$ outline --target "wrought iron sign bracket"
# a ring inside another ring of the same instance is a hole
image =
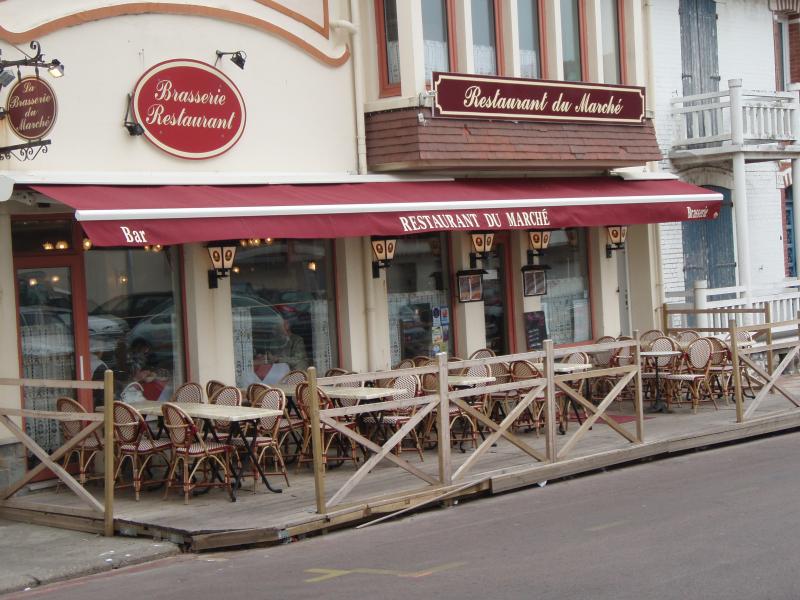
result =
[[[0,147],[0,161],[10,159],[12,156],[18,160],[23,161],[33,160],[41,153],[46,154],[48,150],[47,146],[51,145],[51,140],[39,140],[11,146]]]

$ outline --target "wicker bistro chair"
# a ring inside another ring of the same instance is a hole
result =
[[[401,360],[397,365],[393,367],[393,370],[397,370],[404,369],[413,368],[416,366],[414,360],[406,358]]]
[[[687,349],[689,345],[692,342],[700,338],[700,334],[693,330],[684,330],[679,332],[674,336],[677,342],[683,349]]]
[[[334,407],[332,401],[323,390],[317,388],[317,398],[311,398],[310,388],[307,383],[300,383],[297,388],[296,401],[304,420],[302,445],[298,457],[298,469],[303,462],[313,462],[313,454],[311,444],[311,422],[309,408],[311,402],[317,402],[320,410]],[[321,422],[320,426],[322,442],[322,455],[323,465],[327,466],[331,459],[327,454],[335,441],[338,452],[337,461],[352,460],[354,464],[358,462],[357,451],[357,446],[354,440],[344,435],[336,429]],[[337,417],[336,420],[349,429],[356,429],[358,423],[354,420],[348,420],[344,417]]]
[[[287,394],[287,401],[283,417],[279,422],[279,441],[285,461],[292,462],[296,460],[299,454],[303,439],[303,431],[304,423],[302,415],[294,399],[297,395],[295,390],[299,384],[307,382],[307,375],[305,371],[295,370],[286,374],[279,382],[284,385],[294,386],[295,391],[291,396]],[[289,452],[290,443],[294,445],[294,450]]]
[[[177,389],[173,395],[171,402],[178,403],[204,403],[202,388],[198,383],[188,382],[183,384]]]
[[[667,380],[665,376],[679,372],[682,360],[682,350],[675,340],[666,336],[662,336],[653,340],[650,346],[650,350],[655,351],[681,352],[681,354],[670,356],[646,357],[641,375],[646,392],[653,399],[668,397],[665,389]]]
[[[253,449],[255,456],[265,475],[282,475],[288,487],[290,485],[286,468],[280,448],[280,420],[279,416],[259,418]],[[253,390],[251,398],[251,406],[260,408],[284,411],[286,407],[286,399],[284,393],[279,389],[267,387],[262,384],[254,384],[260,386]],[[240,460],[249,454],[242,438],[232,439],[233,446],[239,455]],[[256,493],[256,484],[258,480],[258,470],[255,463],[252,467],[253,485],[253,493]],[[266,463],[270,453],[275,470],[267,471]]]
[[[693,412],[697,412],[698,406],[701,401],[712,401],[716,410],[718,408],[710,382],[710,372],[713,350],[711,342],[704,338],[698,338],[689,344],[686,350],[685,359],[685,368],[684,372],[667,375],[664,379],[668,382],[668,400],[675,399],[679,404],[681,393],[685,391],[687,396],[691,397]]]
[[[363,420],[368,429],[368,438],[381,433],[386,441],[395,432],[404,426],[416,413],[417,406],[387,411],[382,416],[372,412],[366,415]],[[393,395],[390,400],[409,400],[418,396],[420,392],[420,380],[415,374],[404,374],[389,380],[387,387],[405,390],[401,394]],[[394,448],[394,452],[399,455],[403,450],[417,450],[420,460],[424,461],[422,449],[422,438],[419,430],[423,427],[414,427],[404,439],[409,438],[415,443],[412,448],[403,448],[403,439]]]
[[[115,483],[119,478],[126,459],[130,462],[132,474],[132,484],[134,488],[136,501],[139,501],[142,482],[142,476],[154,456],[160,456],[164,462],[166,470],[170,468],[170,460],[167,454],[172,445],[169,440],[161,439],[155,439],[144,417],[134,408],[128,404],[121,402],[114,402],[114,425],[116,470],[114,476]]]
[[[90,465],[104,446],[99,430],[93,433],[80,442],[69,452],[63,457],[63,467],[67,468],[73,457],[77,458],[79,473],[79,481],[82,486],[90,479],[97,479],[103,476],[88,475]],[[84,407],[72,398],[60,397],[56,401],[56,408],[57,412],[76,413],[76,420],[61,421],[61,429],[64,440],[68,441],[78,435],[89,423],[80,419],[80,415],[88,413]]]
[[[544,413],[546,396],[542,394],[533,399],[531,403],[520,415],[511,426],[512,430],[523,429],[529,431],[532,427],[538,437],[541,428],[544,424],[545,415]],[[526,360],[518,360],[511,363],[510,372],[511,381],[524,381],[536,379],[540,379],[542,374],[534,364]],[[515,391],[515,398],[518,400],[524,397],[531,388],[521,388]]]
[[[508,412],[509,404],[510,399],[515,395],[512,392],[506,391],[494,393],[490,396],[488,409],[488,413],[494,420],[502,420]],[[510,366],[504,362],[493,362],[488,365],[491,374],[495,379],[496,384],[511,382]],[[485,348],[475,351],[469,358],[469,360],[496,357],[496,353],[492,349]]]
[[[590,385],[591,401],[596,403],[603,399],[606,393],[613,387],[612,379],[606,376],[594,378]],[[593,353],[591,357],[591,361],[596,367],[601,369],[613,366],[613,360],[615,356],[615,350],[604,350]],[[603,344],[616,342],[616,338],[609,336],[602,336],[595,341],[595,344]]]
[[[729,405],[730,399],[729,395],[732,391],[731,386],[733,375],[733,369],[731,352],[729,346],[719,338],[713,337],[706,338],[712,344],[712,353],[711,364],[709,372],[712,386],[725,401]]]
[[[452,406],[451,410],[457,411],[456,417],[451,419],[451,443],[458,442],[460,448],[463,452],[463,442],[468,441],[472,442],[473,447],[477,447],[477,435],[483,436],[479,421],[456,406]],[[475,395],[464,398],[473,409],[488,416],[490,401],[490,394],[482,391],[484,384],[474,386]],[[491,373],[488,365],[475,365],[462,370],[463,375],[474,377],[490,377]],[[459,421],[462,425],[462,430],[459,436],[452,424]],[[467,424],[470,428],[469,434],[466,429]]]
[[[649,350],[651,347],[651,345],[657,338],[664,337],[663,331],[656,329],[651,329],[641,334],[640,339],[640,345],[642,350]]]
[[[243,394],[239,388],[232,386],[223,386],[215,391],[213,395],[208,400],[212,404],[227,406],[241,406],[243,401]],[[227,439],[230,434],[230,421],[213,420],[211,424],[217,440]]]
[[[559,422],[560,432],[565,434],[568,429],[569,419],[569,410],[572,405],[576,418],[580,421],[578,410],[583,410],[580,406],[565,394],[561,394],[558,398],[559,413],[560,417]],[[583,352],[573,352],[563,357],[561,363],[565,364],[591,364],[588,354]],[[579,380],[578,382],[566,383],[572,389],[588,398],[584,390],[588,390],[591,395],[592,386],[588,380]]]
[[[210,403],[212,397],[216,394],[218,390],[226,386],[227,385],[217,380],[209,380],[206,384],[205,389],[207,398]]]
[[[169,435],[173,450],[164,498],[167,498],[177,470],[178,464],[182,462],[182,486],[184,494],[184,502],[188,505],[190,492],[197,487],[225,487],[233,499],[231,480],[231,462],[232,446],[224,442],[204,441],[198,432],[192,419],[176,403],[166,403],[162,405],[164,423]],[[202,481],[194,482],[198,469],[212,465],[222,470],[222,481],[218,482],[213,478],[206,478]]]

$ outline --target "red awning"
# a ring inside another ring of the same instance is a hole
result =
[[[222,186],[95,186],[37,185],[32,188],[76,210],[76,217],[95,246],[140,246],[146,244],[175,244],[228,239],[267,238],[331,238],[384,235],[397,236],[434,231],[532,229],[651,223],[717,218],[722,195],[678,180],[644,180],[626,181],[616,177],[591,178],[513,179],[301,185]]]

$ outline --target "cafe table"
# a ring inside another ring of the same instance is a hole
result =
[[[673,357],[683,354],[679,351],[670,350],[656,351],[650,351],[641,351],[640,356],[646,360],[649,358],[655,358],[653,362],[654,366],[655,392],[655,404],[648,412],[671,412],[666,404],[662,400],[659,382],[659,358],[666,357]]]
[[[463,388],[489,383],[496,381],[496,378],[492,376],[481,376],[459,375],[448,375],[447,378],[448,386]]]
[[[279,417],[283,415],[282,411],[274,409],[199,403],[176,403],[189,417],[203,419],[206,423],[206,427],[216,436],[208,421],[223,421],[231,424],[230,437],[238,436],[242,441],[265,486],[274,493],[281,493],[282,489],[271,487],[254,453],[254,447],[257,436],[257,422],[261,419],[275,416]],[[162,416],[161,403],[151,402],[135,402],[129,404],[145,416]],[[232,489],[231,497],[232,501],[236,500],[236,490],[240,487],[244,465],[240,464],[239,468],[235,473],[235,482]],[[241,423],[251,423],[252,438],[248,440]]]

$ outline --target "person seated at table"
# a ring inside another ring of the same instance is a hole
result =
[[[291,332],[291,327],[289,322],[283,319],[283,329],[280,333],[278,339],[270,340],[270,344],[271,348],[266,352],[265,361],[272,364],[284,363],[288,365],[290,370],[304,370],[308,368],[308,361],[306,353],[305,343],[302,337]]]

